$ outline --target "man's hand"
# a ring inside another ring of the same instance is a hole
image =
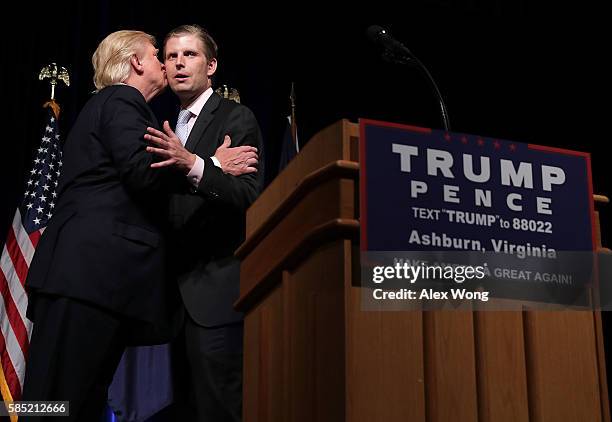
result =
[[[164,161],[158,162],[151,164],[151,168],[158,168],[172,166],[186,174],[191,170],[196,160],[196,155],[185,149],[180,140],[172,130],[167,120],[163,125],[164,133],[152,127],[147,128],[148,133],[144,137],[157,147],[149,146],[145,149],[165,159]]]
[[[217,149],[214,156],[219,162],[224,173],[228,173],[234,176],[257,172],[257,168],[255,167],[258,163],[257,147],[249,146],[242,146],[230,148],[231,140],[229,136],[225,135],[223,144]]]

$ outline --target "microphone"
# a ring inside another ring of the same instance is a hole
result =
[[[428,80],[438,100],[440,108],[443,125],[446,131],[450,131],[450,124],[446,107],[439,89],[435,81],[428,70],[418,58],[405,46],[391,35],[390,31],[378,25],[371,25],[366,32],[369,39],[376,44],[381,45],[384,49],[383,57],[385,60],[400,64],[414,64],[418,67]]]
[[[372,25],[367,30],[367,35],[370,40],[376,44],[383,46],[385,49],[385,53],[396,55],[405,59],[410,60],[414,58],[414,56],[407,47],[393,37],[389,31],[382,27],[377,25]]]

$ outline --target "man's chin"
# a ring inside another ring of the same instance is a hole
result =
[[[189,87],[183,83],[172,83],[174,84],[169,84],[170,89],[174,92],[176,93],[183,92],[189,92]]]

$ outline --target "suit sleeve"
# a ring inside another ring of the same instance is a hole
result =
[[[150,193],[155,192],[162,188],[164,172],[157,169],[151,169],[150,165],[154,162],[154,156],[146,151],[147,142],[144,138],[147,127],[154,125],[147,117],[147,106],[143,98],[139,98],[136,92],[124,92],[110,97],[103,107],[101,117],[101,140],[109,150],[115,166],[126,189],[135,193]]]
[[[259,126],[253,113],[247,107],[241,106],[235,108],[229,115],[218,140],[220,146],[226,133],[231,139],[231,147],[248,145],[256,147],[258,151],[258,169],[256,173],[245,174],[237,177],[225,173],[215,165],[210,157],[202,157],[205,162],[203,177],[196,191],[212,201],[219,201],[239,212],[244,213],[257,197],[263,188],[263,173],[264,167],[263,140]]]

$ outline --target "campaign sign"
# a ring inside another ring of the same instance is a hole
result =
[[[583,254],[577,261],[590,261],[595,242],[590,155],[586,153],[485,137],[360,119],[360,189],[361,249],[364,253],[423,251],[457,251],[474,255],[482,254],[487,275],[508,281],[539,281],[575,285],[580,275],[590,280],[590,272],[580,265],[559,271],[560,260],[566,264],[578,255]],[[565,253],[572,253],[572,259],[558,259]]]

